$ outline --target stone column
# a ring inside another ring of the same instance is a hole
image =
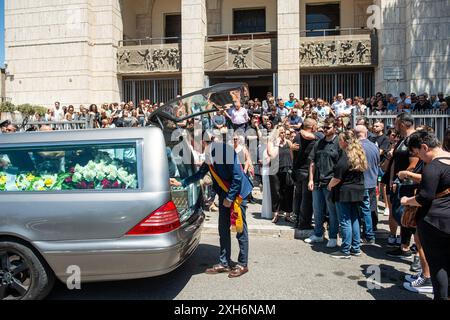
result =
[[[205,41],[207,34],[206,0],[182,0],[182,91],[183,95],[204,88]]]
[[[300,61],[299,57],[300,39],[300,1],[296,0],[277,0],[278,40],[278,96],[288,99],[290,92],[294,93],[299,98],[300,82]]]
[[[406,25],[406,30],[405,63],[407,80],[408,80],[411,92],[419,94],[426,92],[431,95],[442,91],[446,94],[450,93],[450,56],[449,45],[450,39],[449,32],[450,28],[449,7],[449,0],[407,0],[405,4],[406,17],[405,21]]]
[[[93,103],[100,103],[114,101],[120,101],[121,81],[117,75],[117,55],[118,45],[123,36],[123,27],[119,0],[103,0],[105,1],[90,0],[90,30],[89,34],[90,40],[89,50],[90,60],[89,66],[90,72],[90,100]]]
[[[409,92],[410,89],[406,77],[405,59],[406,33],[405,29],[406,11],[405,7],[408,0],[378,0],[373,3],[380,7],[381,21],[381,30],[378,31],[379,51],[379,63],[375,73],[376,91],[391,93],[398,96],[401,91]],[[385,68],[399,68],[405,72],[405,79],[395,80],[385,80],[384,75]]]

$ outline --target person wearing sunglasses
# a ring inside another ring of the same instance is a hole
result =
[[[329,240],[327,244],[327,248],[333,248],[337,246],[337,240],[339,225],[335,204],[332,200],[327,186],[333,177],[335,167],[339,159],[342,152],[339,146],[338,137],[336,133],[334,119],[330,118],[325,120],[323,128],[325,137],[318,141],[314,146],[309,157],[310,162],[308,189],[313,192],[313,211],[315,224],[314,233],[304,241],[310,244],[324,241],[324,237],[323,223],[328,213],[329,219]]]
[[[303,119],[298,115],[298,111],[297,109],[293,109],[290,114],[289,119],[289,127],[294,130],[299,132],[303,123]]]

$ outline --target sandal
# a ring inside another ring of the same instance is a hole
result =
[[[272,220],[272,223],[276,224],[279,220],[279,216],[280,217],[278,213],[277,212]]]
[[[286,222],[292,223],[296,223],[296,219],[291,215],[293,214],[286,214],[285,219]]]

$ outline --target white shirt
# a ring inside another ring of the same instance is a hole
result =
[[[343,104],[339,104],[337,108],[335,110],[336,117],[338,117],[342,115],[342,113],[350,113],[353,108],[354,107],[350,105],[350,106],[346,104],[345,100]]]
[[[346,102],[343,100],[340,101],[340,103],[337,99],[332,105],[332,109],[335,111],[336,111],[341,108],[344,108],[346,106]]]
[[[233,124],[238,125],[244,124],[245,123],[249,121],[249,118],[247,110],[244,108],[242,107],[238,110],[235,108],[232,109],[230,113],[231,119]]]
[[[53,120],[57,121],[61,121],[64,120],[64,112],[61,108],[57,109],[55,107],[54,115],[55,119]]]

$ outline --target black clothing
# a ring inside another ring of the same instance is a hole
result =
[[[335,167],[334,172],[334,178],[341,180],[341,183],[333,188],[333,193],[332,197],[335,202],[359,202],[364,200],[365,187],[364,184],[364,173],[360,171],[351,170],[348,157],[346,153],[342,152],[341,156]]]
[[[296,216],[296,227],[300,230],[312,230],[313,228],[312,224],[313,206],[312,192],[308,190],[308,180],[306,179],[302,180],[302,177],[297,174],[296,177],[296,182],[294,196],[293,206],[293,210]]]
[[[292,169],[293,164],[289,145],[286,141],[283,146],[279,146],[279,171],[282,172],[287,172],[287,171]]]
[[[281,119],[279,115],[277,113],[274,117],[271,113],[269,116],[269,120],[272,122],[273,126],[274,127],[281,122]]]
[[[450,271],[450,234],[443,232],[427,222],[421,219],[418,223],[418,231],[421,243],[423,247],[427,261],[429,265],[435,300],[447,300],[448,298],[449,281]]]
[[[368,134],[368,135],[367,139],[373,143],[376,143],[376,140],[377,136],[373,133],[369,131]]]
[[[429,101],[424,101],[426,102],[422,105],[419,103],[416,104],[414,108],[414,111],[420,111],[429,110],[433,109],[433,108]]]
[[[379,149],[384,151],[381,161],[383,161],[387,152],[389,151],[390,147],[390,143],[389,138],[385,135],[384,134],[380,136],[375,136],[375,141],[371,141],[374,143],[378,146]]]
[[[279,160],[279,169],[277,175],[269,175],[271,192],[272,204],[272,212],[284,211],[290,213],[293,211],[292,204],[293,206],[293,195],[294,187],[287,184],[287,177],[288,171],[292,169],[292,159],[289,145],[286,140],[284,145],[279,147],[278,162]]]
[[[450,166],[440,161],[443,160],[450,160],[450,158],[437,158],[424,167],[419,191],[416,197],[417,202],[422,205],[422,210],[425,214],[424,220],[439,230],[450,235],[450,195],[439,199],[435,199],[436,195],[450,188]]]
[[[405,170],[409,167],[410,162],[409,159],[411,155],[409,150],[407,146],[408,138],[406,138],[399,141],[396,146],[393,155],[393,161],[395,162],[394,171],[394,178],[398,173],[399,172]]]
[[[286,177],[288,173],[279,171],[276,175],[269,175],[272,205],[272,212],[277,212],[282,211],[290,213],[293,211],[292,204],[293,206],[293,186],[288,186],[286,182]]]
[[[323,134],[319,133],[315,133],[316,139],[314,140],[310,140],[303,138],[301,134],[297,134],[293,142],[299,145],[299,150],[294,152],[294,156],[293,167],[294,171],[298,171],[303,179],[307,179],[308,177],[310,162],[309,156],[315,144],[319,139],[323,138]]]
[[[338,136],[335,136],[333,140],[327,141],[326,137],[318,141],[315,144],[309,156],[309,160],[314,162],[315,166],[314,178],[314,182],[316,186],[326,186],[333,177],[334,172],[334,168],[339,159],[340,155],[342,152],[339,146],[338,141]]]

